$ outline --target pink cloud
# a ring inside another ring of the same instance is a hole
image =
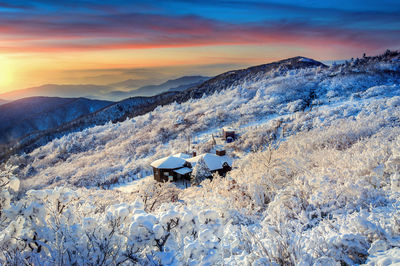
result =
[[[284,23],[272,22],[239,24],[226,23],[194,16],[175,17],[171,16],[135,14],[126,14],[124,15],[98,16],[88,16],[84,18],[79,18],[75,21],[67,16],[30,17],[25,19],[0,18],[0,52],[8,52],[12,53],[27,52],[37,53],[119,49],[141,49],[219,45],[282,44],[310,48],[336,45],[362,48],[365,51],[374,50],[400,44],[400,30],[371,30],[336,28],[332,26],[318,26],[305,23]]]

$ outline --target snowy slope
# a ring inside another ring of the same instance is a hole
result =
[[[6,204],[0,240],[8,250],[17,250],[30,261],[46,261],[84,264],[102,261],[108,264],[119,263],[202,264],[236,265],[250,264],[261,265],[275,264],[326,265],[374,263],[380,261],[397,261],[396,252],[400,246],[400,54],[388,52],[380,56],[361,59],[328,68],[317,62],[299,57],[273,66],[225,74],[217,77],[180,96],[174,96],[177,101],[157,108],[151,112],[121,122],[92,127],[54,140],[27,155],[12,157],[3,167],[3,177],[17,176],[21,183],[19,200],[12,198],[12,188],[3,193]],[[186,150],[187,137],[191,136],[198,152],[208,152],[212,147],[210,133],[216,135],[224,125],[238,129],[239,139],[225,147],[233,159],[234,170],[224,179],[203,182],[200,187],[181,189],[171,184],[159,184],[146,177],[145,185],[115,190],[107,188],[114,183],[125,183],[151,174],[150,162]],[[13,239],[27,239],[32,242],[31,247],[23,246],[25,240],[17,242]],[[187,94],[197,98],[183,101]],[[6,257],[0,254],[0,260],[7,261]]]

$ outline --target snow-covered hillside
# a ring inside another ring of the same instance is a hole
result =
[[[400,260],[400,58],[397,52],[388,52],[381,56],[359,59],[329,68],[316,64],[301,68],[280,66],[237,78],[232,86],[201,98],[157,107],[153,112],[121,122],[94,127],[56,139],[26,155],[12,157],[2,166],[4,183],[1,195],[0,262],[55,264],[148,264],[205,265],[274,264],[329,265],[395,262]],[[203,181],[200,187],[179,188],[172,184],[155,183],[151,177],[142,180],[139,185],[130,185],[123,189],[114,188],[152,174],[150,164],[153,160],[186,150],[188,136],[199,153],[212,149],[211,134],[218,135],[223,125],[238,129],[239,139],[226,145],[227,152],[234,160],[234,168],[226,177]],[[316,62],[299,56],[295,62]]]

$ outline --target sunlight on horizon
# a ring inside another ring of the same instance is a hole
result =
[[[13,66],[5,57],[0,57],[0,93],[10,90],[10,88],[6,88],[12,85],[15,79],[14,75],[14,71]]]

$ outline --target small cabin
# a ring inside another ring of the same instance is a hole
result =
[[[227,172],[228,172],[232,170],[232,161],[227,155],[219,156],[215,154],[207,153],[205,153],[189,159],[187,159],[187,162],[189,162],[193,168],[200,159],[204,159],[204,161],[207,167],[210,171],[212,173],[217,173],[221,176],[225,176]]]
[[[235,130],[231,128],[224,127],[222,130],[222,138],[228,143],[232,142],[236,139]]]
[[[221,156],[225,156],[226,155],[226,151],[223,149],[217,149],[216,151],[216,155]]]
[[[217,173],[222,176],[226,176],[224,175],[232,169],[232,161],[226,154],[225,150],[221,149],[216,151],[216,154],[206,153],[197,156],[191,157],[189,155],[181,153],[166,157],[162,158],[151,163],[153,170],[154,175],[154,179],[159,182],[169,182],[167,181],[175,182],[179,180],[190,180],[192,171],[196,164],[201,158],[204,159],[205,163],[207,167],[211,173]]]
[[[215,151],[216,155],[220,156],[224,156],[226,155],[226,151],[224,147],[221,145],[216,145],[215,147]]]
[[[190,179],[190,175],[191,169],[189,168],[190,164],[186,162],[186,160],[182,158],[173,156],[162,158],[151,163],[152,168],[153,166],[154,180],[161,182],[173,181],[177,181],[181,179]]]

